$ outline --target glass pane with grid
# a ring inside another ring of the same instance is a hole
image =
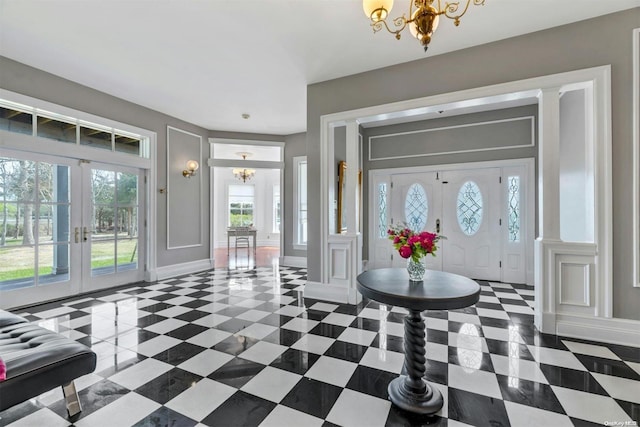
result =
[[[508,233],[509,235],[508,242],[520,242],[520,176],[510,176],[508,179]]]
[[[405,200],[405,221],[409,228],[415,231],[422,231],[427,223],[428,211],[428,202],[426,193],[423,187],[419,183],[414,183],[409,188]]]
[[[472,181],[467,181],[460,188],[457,199],[457,213],[458,223],[463,233],[468,236],[474,235],[478,230],[482,222],[483,210],[483,199],[480,189],[476,183]]]
[[[378,210],[379,218],[378,230],[380,238],[386,238],[387,236],[387,183],[378,183]]]

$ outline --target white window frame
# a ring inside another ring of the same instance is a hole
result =
[[[280,184],[275,184],[272,188],[272,234],[279,234],[282,221],[282,218],[280,214],[280,223],[277,221],[279,214],[281,202]]]
[[[299,234],[299,225],[301,214],[300,205],[301,207],[301,199],[300,192],[302,184],[306,188],[307,183],[300,183],[299,169],[302,164],[307,165],[307,156],[298,156],[293,158],[293,234],[293,248],[297,250],[307,250],[307,242],[300,242],[301,237]]]
[[[233,182],[227,184],[226,212],[227,218],[227,227],[233,226],[231,224],[231,199],[232,195],[230,191],[230,187],[240,187],[244,186],[248,187],[252,187],[253,191],[252,200],[252,210],[253,224],[255,227],[256,215],[255,217],[256,209],[256,192],[255,185],[251,184],[246,184]]]

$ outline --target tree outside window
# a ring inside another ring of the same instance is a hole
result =
[[[228,193],[229,219],[228,225],[232,227],[250,226],[254,224],[254,185],[229,185]]]

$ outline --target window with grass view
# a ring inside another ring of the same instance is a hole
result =
[[[254,197],[254,185],[243,184],[245,185],[229,185],[228,191],[229,220],[228,225],[232,227],[250,226],[254,224],[254,206],[255,202]]]

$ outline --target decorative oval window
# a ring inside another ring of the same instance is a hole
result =
[[[428,203],[426,194],[424,189],[419,183],[414,183],[409,187],[405,201],[405,220],[410,229],[417,231],[422,231],[426,225],[428,213]]]
[[[482,221],[483,207],[483,201],[481,192],[477,184],[472,181],[467,181],[460,188],[457,199],[457,213],[458,223],[463,233],[470,237],[478,231]]]

